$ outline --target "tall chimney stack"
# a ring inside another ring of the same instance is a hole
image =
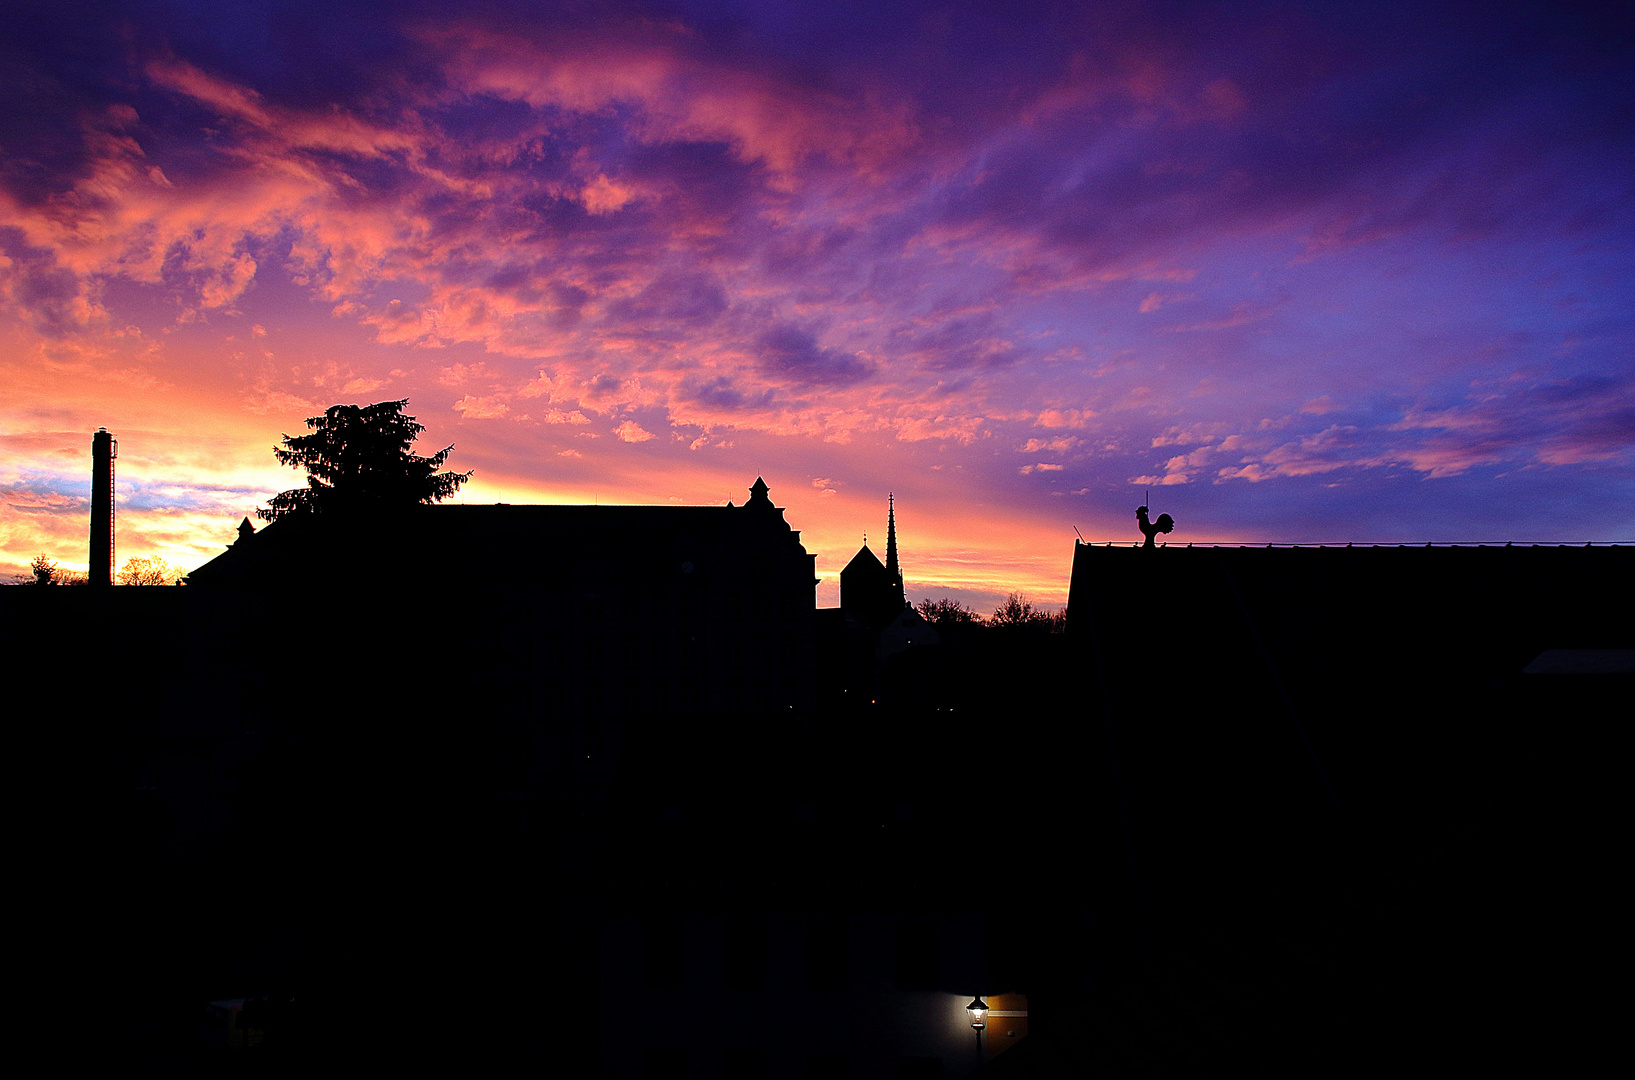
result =
[[[111,586],[113,579],[114,549],[114,461],[117,457],[117,442],[104,426],[93,435],[93,470],[88,582],[95,586]]]

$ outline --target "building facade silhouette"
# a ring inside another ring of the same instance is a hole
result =
[[[526,1059],[582,1076],[966,1076],[981,1059],[963,1007],[976,995],[1003,995],[1028,1038],[988,1066],[997,1075],[1052,1075],[1242,1060],[1336,1072],[1368,1048],[1433,1044],[1439,1021],[1469,1032],[1561,1030],[1594,996],[1536,942],[1560,936],[1591,956],[1622,915],[1606,852],[1618,850],[1616,725],[1631,699],[1631,548],[1074,548],[1067,634],[972,630],[923,649],[905,601],[893,498],[884,562],[865,546],[842,573],[841,607],[814,611],[815,563],[759,479],[741,507],[432,506],[372,519],[286,519],[242,535],[182,589],[13,589],[0,592],[6,647],[78,694],[71,716],[17,727],[53,864],[40,878],[58,975],[41,992],[69,994],[89,971],[141,972],[142,989],[106,1027],[128,1043],[178,1009],[294,984],[338,1058]],[[40,644],[90,633],[100,647],[92,680]],[[1547,1036],[1507,1040],[1521,1055]]]

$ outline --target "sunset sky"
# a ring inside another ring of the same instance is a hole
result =
[[[120,441],[118,558],[156,554],[187,570],[214,556],[269,494],[301,483],[270,448],[330,404],[408,398],[427,453],[453,442],[452,468],[476,470],[464,502],[741,502],[758,474],[818,559],[820,604],[836,602],[836,575],[863,538],[883,552],[887,492],[893,490],[910,597],[955,596],[986,610],[1013,588],[1049,604],[1064,600],[1074,537],[1131,542],[1142,493],[1179,522],[1170,542],[1635,541],[1635,54],[1629,21],[1600,21],[1593,5],[1470,3],[522,3],[152,1],[10,5],[0,20],[0,570],[7,580],[39,553],[85,568],[91,432],[106,425]]]

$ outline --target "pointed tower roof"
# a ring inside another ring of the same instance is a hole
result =
[[[842,573],[852,571],[867,575],[870,580],[878,579],[885,570],[878,558],[865,543],[847,564]]]
[[[888,530],[886,568],[895,580],[900,580],[900,569],[898,555],[894,514],[894,497],[893,493],[888,493]]]
[[[896,535],[894,511],[894,493],[888,493],[888,526],[887,555],[885,568],[890,578],[892,587],[895,591],[900,607],[905,601],[903,581],[900,567]]]

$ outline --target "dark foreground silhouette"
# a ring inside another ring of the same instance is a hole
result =
[[[1573,649],[1631,650],[1629,549],[1170,549],[1161,561],[1116,548],[1075,548],[1067,634],[946,626],[935,644],[858,654],[854,638],[824,639],[810,601],[812,563],[763,491],[734,508],[433,507],[317,533],[280,521],[245,539],[219,575],[179,589],[0,589],[0,641],[64,707],[13,715],[22,807],[18,880],[32,955],[15,981],[43,1018],[30,1035],[77,1074],[214,1075],[228,1061],[199,1037],[206,1002],[252,997],[266,1037],[239,1062],[310,1071],[315,1064],[527,1064],[568,1076],[966,1075],[978,1060],[970,1026],[907,1024],[919,1011],[1012,992],[1026,995],[1029,1034],[986,1067],[995,1075],[1152,1075],[1251,1064],[1260,1074],[1323,1075],[1417,1062],[1588,1071],[1605,1003],[1578,958],[1616,954],[1622,803],[1610,722],[1627,710],[1631,677],[1600,652],[1601,675],[1574,675]],[[1130,610],[1166,611],[1172,633],[1138,638],[1124,631]]]

